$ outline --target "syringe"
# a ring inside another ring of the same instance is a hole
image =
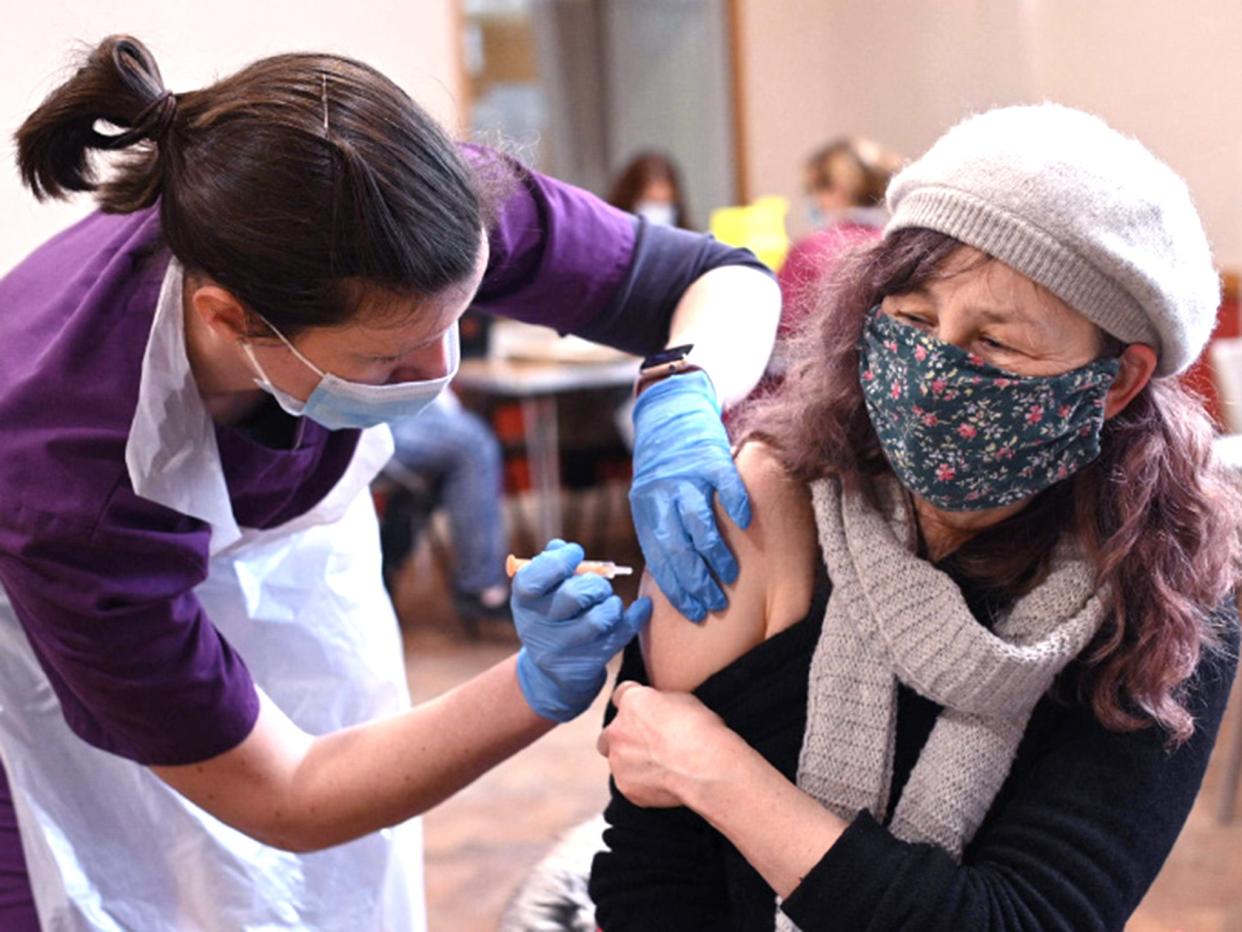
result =
[[[634,571],[632,567],[617,564],[611,561],[603,561],[585,560],[578,565],[575,571],[576,576],[591,573],[610,579],[620,576],[632,575]],[[513,577],[520,568],[532,561],[528,558],[520,558],[513,554],[509,554],[506,560],[505,568],[509,577]]]

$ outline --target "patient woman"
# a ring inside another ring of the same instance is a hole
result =
[[[596,857],[591,884],[601,929],[1120,930],[1154,879],[1187,817],[1207,765],[1234,673],[1238,620],[1230,593],[1239,563],[1239,494],[1210,458],[1211,426],[1199,403],[1173,379],[1199,355],[1213,326],[1219,290],[1204,232],[1183,182],[1139,144],[1080,111],[1045,105],[995,110],[960,123],[892,182],[885,238],[848,268],[799,342],[796,366],[780,392],[750,410],[738,459],[754,503],[754,523],[729,541],[742,568],[726,609],[693,626],[660,600],[640,654],[632,648],[621,677],[614,699],[617,714],[599,740],[616,778],[604,853]]]

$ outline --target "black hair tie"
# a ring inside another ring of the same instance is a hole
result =
[[[99,140],[98,147],[107,150],[123,149],[141,140],[146,139],[159,143],[164,138],[171,126],[176,112],[177,102],[175,94],[171,91],[166,90],[144,107],[135,118],[130,129],[123,133],[112,136],[96,134]]]

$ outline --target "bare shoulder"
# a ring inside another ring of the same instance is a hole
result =
[[[648,577],[643,580],[643,591],[653,598],[654,612],[642,640],[645,664],[653,686],[688,692],[769,637],[802,619],[811,602],[817,553],[811,500],[805,484],[789,476],[771,447],[751,441],[736,453],[736,463],[751,500],[752,520],[748,529],[740,530],[718,506],[716,510],[719,528],[741,567],[737,581],[725,589],[729,604],[723,611],[711,613],[701,624],[692,623],[677,612]]]
[[[752,502],[784,518],[805,517],[808,521],[812,520],[810,496],[806,485],[788,472],[773,447],[759,441],[749,441],[735,453],[735,462],[752,498]]]
[[[749,554],[753,554],[765,573],[766,615],[765,639],[801,620],[810,606],[818,557],[817,537],[810,491],[806,483],[790,475],[772,448],[760,442],[749,442],[739,450],[736,459],[739,471],[751,495],[755,520],[744,533],[729,525]]]

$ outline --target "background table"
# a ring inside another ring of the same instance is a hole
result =
[[[521,405],[525,446],[538,506],[538,531],[543,542],[561,536],[560,458],[558,420],[558,396],[568,392],[622,387],[633,383],[637,376],[640,360],[635,357],[605,362],[563,362],[498,359],[467,359],[462,361],[453,385],[468,391],[518,400]]]

